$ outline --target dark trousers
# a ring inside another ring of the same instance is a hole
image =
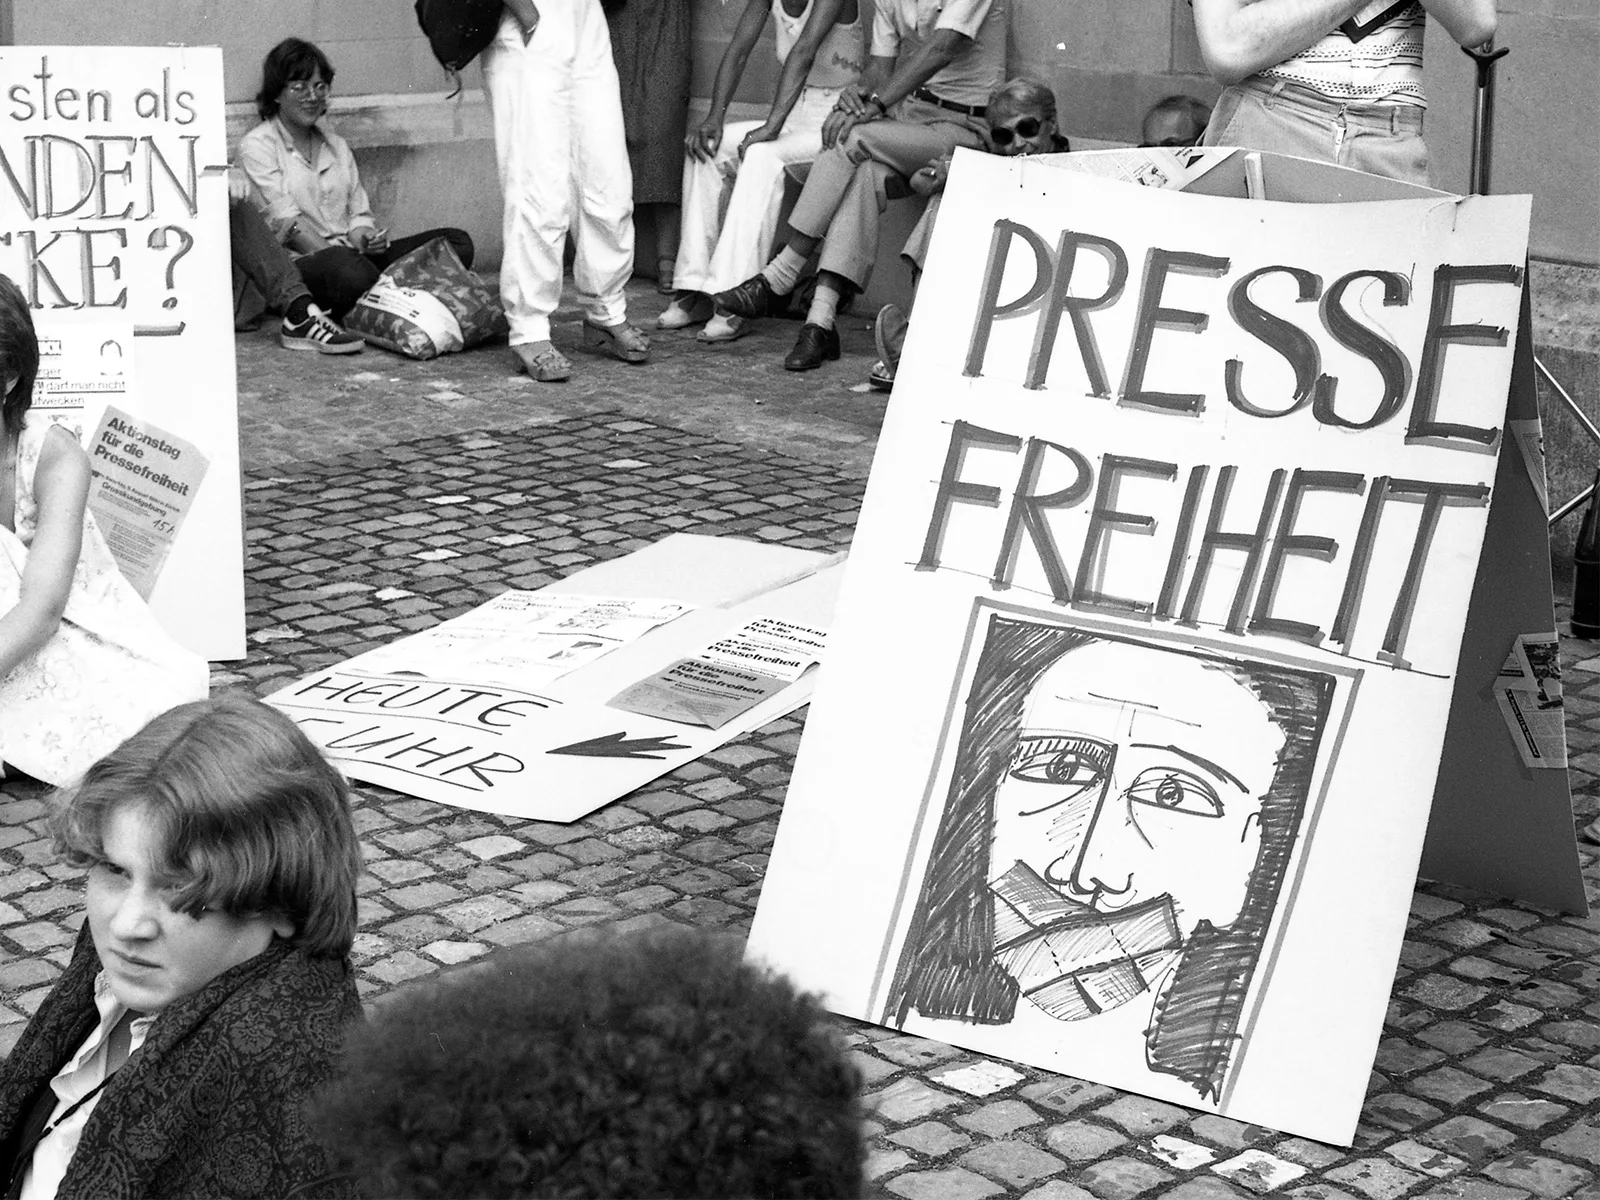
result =
[[[247,201],[229,205],[230,244],[234,274],[235,324],[248,326],[260,318],[264,305],[282,313],[296,297],[308,292],[292,257],[278,241],[257,209]]]
[[[341,318],[378,278],[382,270],[408,253],[436,238],[446,238],[465,267],[471,267],[475,254],[472,239],[465,231],[454,228],[437,228],[404,238],[394,239],[386,249],[378,253],[366,254],[344,246],[335,246],[309,254],[297,260],[298,269],[315,302],[337,319]]]

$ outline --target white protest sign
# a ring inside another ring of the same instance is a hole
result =
[[[767,698],[714,729],[608,705],[620,689],[743,627],[757,614],[793,628],[826,626],[842,569],[826,566],[826,556],[730,539],[675,535],[651,547],[580,573],[537,595],[592,611],[595,591],[652,595],[685,580],[684,606],[701,606],[534,690],[512,687],[495,677],[450,675],[430,646],[409,671],[389,648],[311,674],[265,698],[294,718],[348,775],[439,802],[503,815],[570,822],[731,740],[788,712],[809,700],[816,673],[777,687]],[[651,600],[645,610],[660,612],[662,602]]]
[[[952,176],[854,541],[824,675],[812,707],[749,946],[846,1015],[1333,1143],[1352,1139],[1401,944],[1503,430],[1530,206],[1522,196],[1307,206],[1187,195],[963,151]]]
[[[63,420],[87,441],[98,428],[108,401],[132,423],[191,449],[185,465],[208,464],[195,478],[187,514],[154,517],[172,529],[148,528],[135,579],[167,632],[190,649],[212,659],[244,656],[243,555],[231,293],[221,50],[214,47],[2,47],[0,72],[9,83],[0,113],[0,268],[26,295],[46,350],[85,346],[81,359],[44,356],[52,370],[39,394],[41,416]],[[128,501],[127,478],[148,463],[153,473],[167,460],[137,441],[115,488]],[[97,335],[109,317],[124,331],[110,338]]]

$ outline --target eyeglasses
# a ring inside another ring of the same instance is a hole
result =
[[[1005,146],[1010,144],[1014,137],[1029,139],[1035,137],[1042,127],[1042,121],[1035,117],[1026,117],[1017,121],[1014,126],[990,125],[990,138],[996,146]]]
[[[284,91],[297,99],[326,98],[330,91],[330,84],[322,80],[296,80],[286,84]]]

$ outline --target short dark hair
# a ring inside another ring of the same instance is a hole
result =
[[[171,907],[196,916],[208,908],[239,916],[260,914],[287,919],[295,929],[288,941],[315,956],[342,957],[349,953],[356,929],[356,882],[363,865],[350,811],[348,784],[288,716],[260,702],[237,695],[182,704],[159,716],[88,769],[81,781],[60,794],[52,824],[57,852],[72,865],[88,868],[104,860],[103,831],[111,813],[127,803],[144,808],[161,852],[155,867],[177,881]]]
[[[741,943],[728,935],[658,927],[629,934],[585,932],[517,948],[392,995],[349,1035],[340,1076],[313,1105],[311,1121],[337,1165],[351,1173],[362,1194],[420,1196],[856,1197],[862,1194],[863,1134],[859,1076],[819,1004],[780,976],[741,960]]]
[[[287,84],[295,81],[312,79],[319,76],[331,86],[335,72],[330,60],[316,45],[302,39],[290,37],[280,42],[263,59],[261,88],[256,98],[257,107],[261,120],[270,120],[279,110],[279,97]]]
[[[0,372],[15,379],[13,385],[0,402],[0,421],[5,432],[13,435],[20,432],[25,414],[31,406],[39,364],[39,351],[36,331],[27,302],[21,291],[9,277],[0,273]]]

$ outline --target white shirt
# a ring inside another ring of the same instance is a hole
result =
[[[57,1098],[51,1121],[94,1090],[107,1078],[107,1057],[111,1032],[129,1010],[112,993],[104,971],[96,976],[94,987],[95,1003],[101,1020],[79,1049],[50,1082]],[[102,1093],[91,1098],[46,1135],[34,1148],[20,1194],[20,1200],[53,1200]],[[147,1014],[131,1021],[129,1056],[142,1045],[158,1014]]]
[[[353,228],[376,226],[369,199],[360,181],[357,166],[347,142],[319,119],[315,127],[318,134],[314,162],[306,161],[277,116],[256,126],[240,140],[237,159],[255,188],[265,219],[282,241],[294,223],[334,243],[347,244],[347,235]]]
[[[941,98],[962,104],[985,105],[990,94],[1004,81],[1007,28],[1005,0],[875,0],[871,53],[874,57],[903,58],[929,39],[937,29],[950,29],[971,40],[964,51],[927,81],[926,87]]]

